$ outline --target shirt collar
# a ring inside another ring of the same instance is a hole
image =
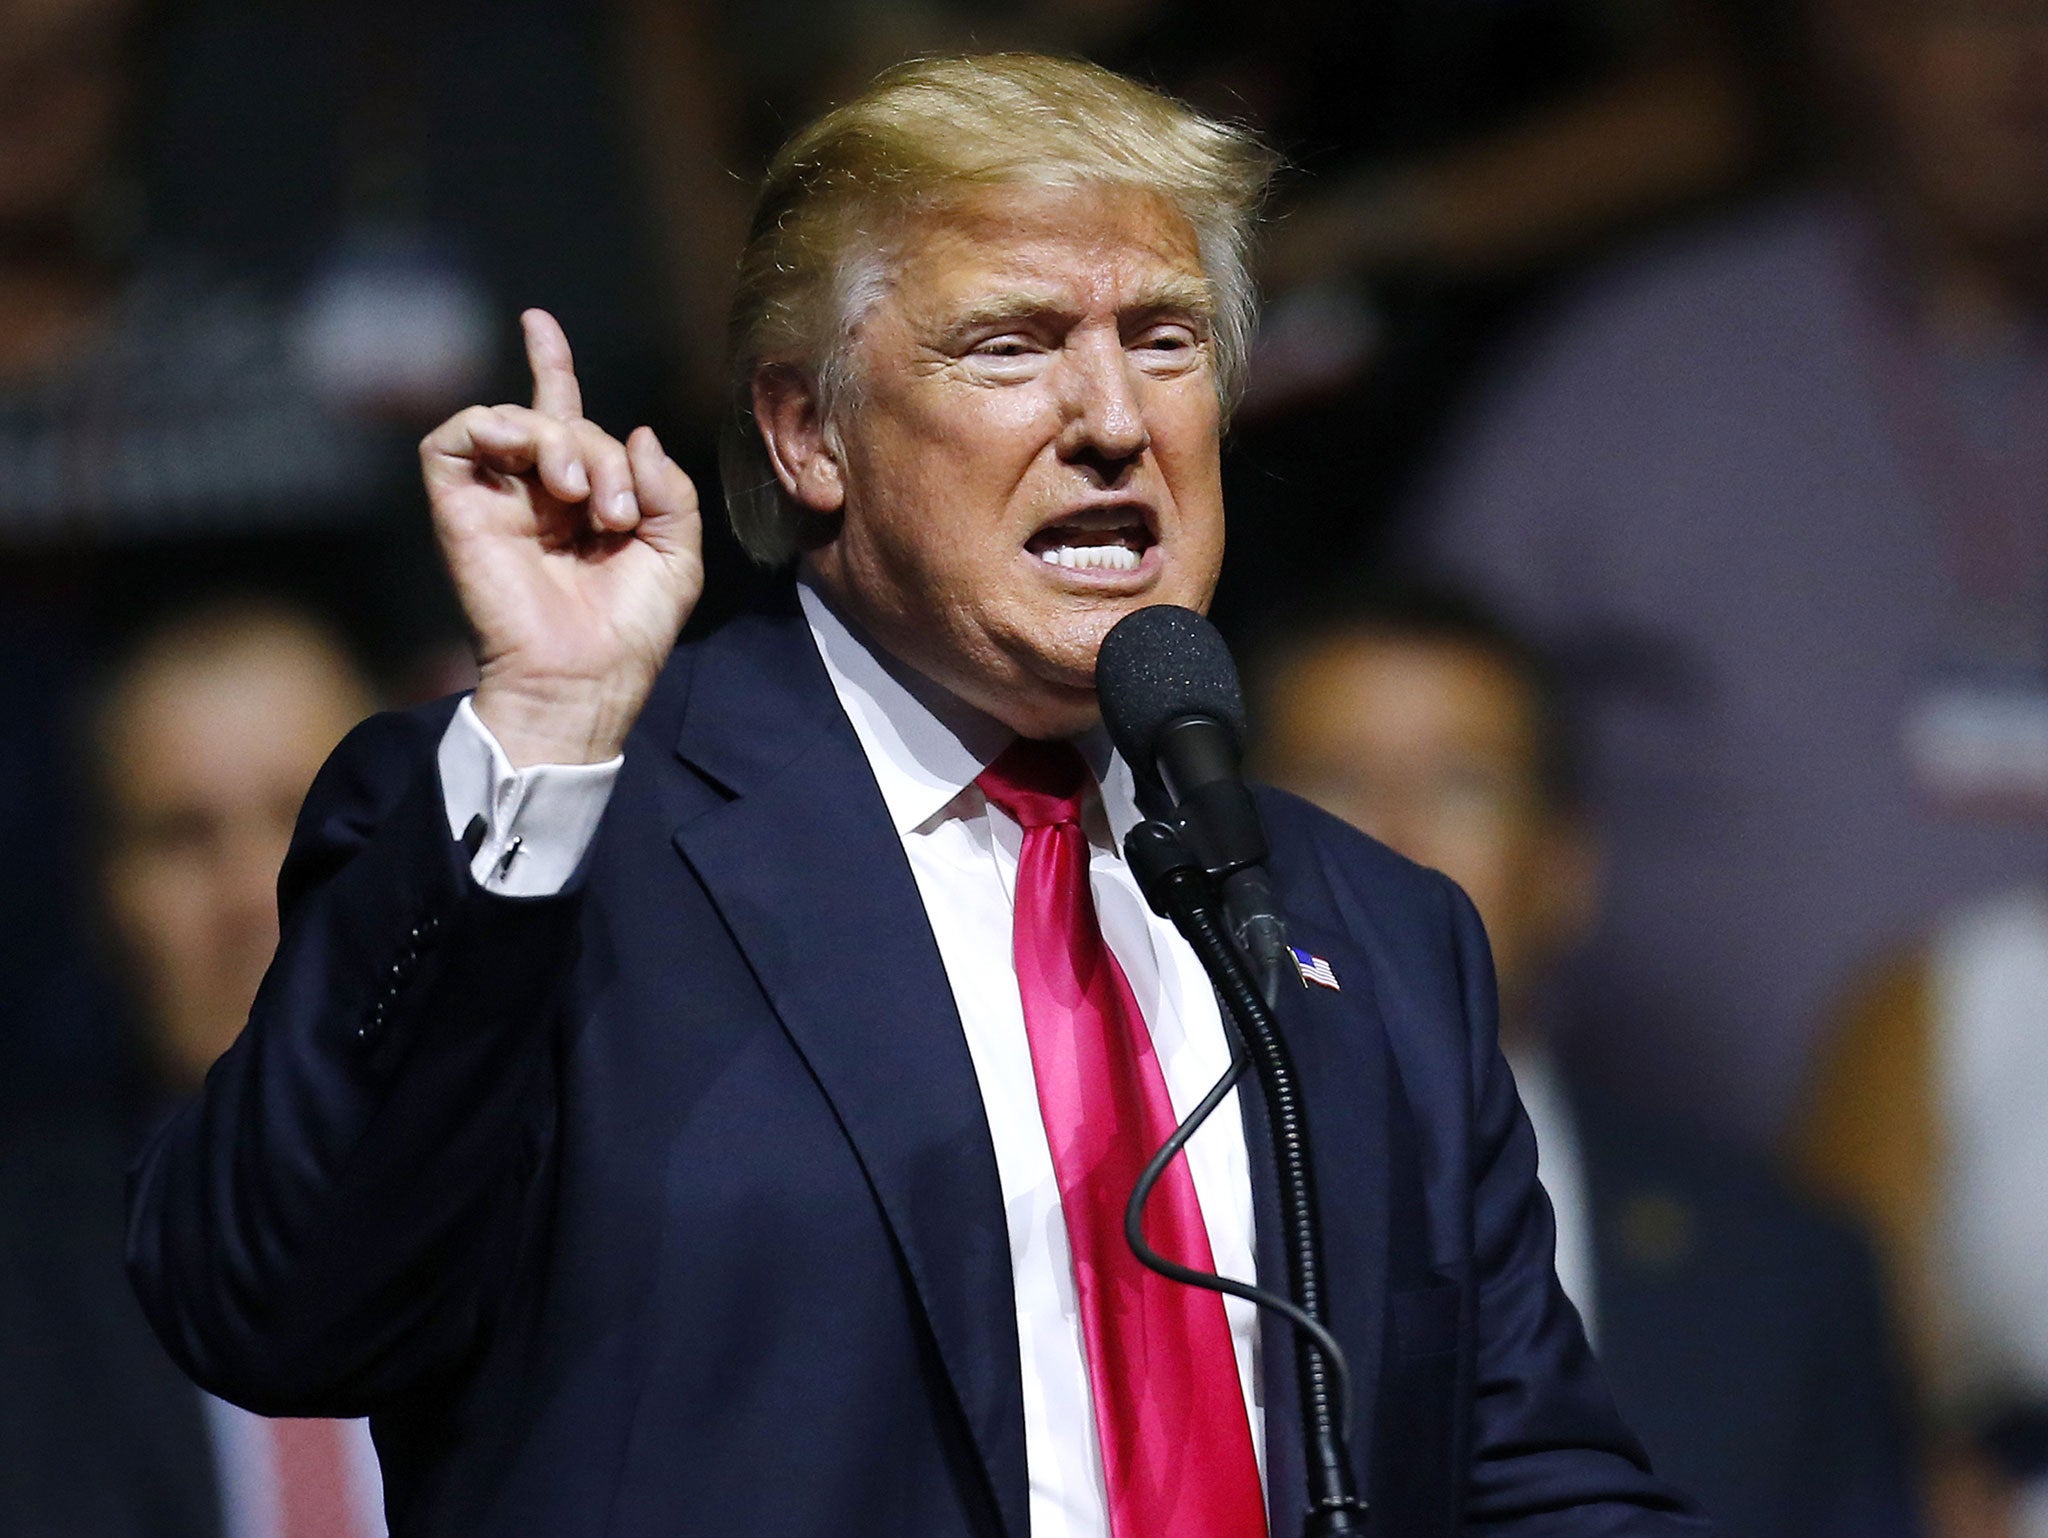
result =
[[[946,812],[979,774],[1015,739],[1015,733],[885,653],[837,612],[809,580],[799,579],[798,590],[803,613],[836,694],[855,731],[899,836],[922,829]],[[1123,838],[1140,819],[1132,775],[1100,726],[1075,741],[1098,782],[1114,846],[1120,852]]]

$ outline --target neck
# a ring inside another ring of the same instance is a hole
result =
[[[813,555],[806,555],[799,567],[799,577],[862,644],[901,677],[915,694],[931,689],[1027,738],[1051,740],[1079,737],[1101,724],[1101,715],[1094,689],[1067,687],[1022,673],[999,683],[978,675],[972,665],[947,666],[942,644],[919,650],[920,621],[904,615],[891,625],[888,616],[867,612],[850,600],[837,573],[826,569]],[[907,675],[919,681],[910,685]]]

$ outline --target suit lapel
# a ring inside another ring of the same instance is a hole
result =
[[[1028,1493],[1013,1285],[999,1181],[977,1079],[919,891],[862,750],[837,700],[794,602],[780,613],[737,620],[699,649],[676,751],[733,797],[676,829],[675,841],[717,906],[790,1038],[843,1126],[894,1236],[988,1478],[995,1507],[1014,1538],[1028,1531]]]
[[[674,840],[717,906],[791,1039],[838,1116],[898,1244],[1006,1528],[1016,1538],[1028,1533],[1028,1491],[1013,1284],[999,1183],[977,1079],[922,900],[858,740],[839,705],[791,594],[776,612],[739,619],[696,649],[677,755],[732,797],[680,825]],[[1332,961],[1344,991],[1306,988],[1284,1000],[1280,1024],[1300,1074],[1310,1120],[1326,1261],[1328,1314],[1349,1352],[1354,1388],[1354,1464],[1367,1476],[1386,1311],[1391,1126],[1400,1114],[1368,957],[1342,930],[1314,858],[1275,859],[1295,943]],[[1306,1511],[1292,1328],[1268,1320],[1263,1327],[1271,1532],[1299,1531]],[[1241,1097],[1251,1158],[1261,1278],[1286,1284],[1269,1129],[1255,1089]]]

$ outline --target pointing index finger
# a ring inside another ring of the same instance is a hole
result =
[[[567,338],[558,321],[548,312],[537,308],[524,311],[521,318],[528,360],[534,383],[533,408],[542,414],[567,422],[583,416],[581,395]]]

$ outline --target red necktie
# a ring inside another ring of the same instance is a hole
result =
[[[353,1517],[348,1466],[347,1429],[335,1419],[271,1419],[270,1423],[278,1493],[279,1538],[359,1538],[359,1530]]]
[[[1123,1238],[1123,1212],[1137,1177],[1177,1122],[1149,1035],[1128,984],[1101,934],[1088,882],[1088,843],[1078,821],[1089,771],[1071,744],[1019,740],[976,780],[984,795],[1024,827],[1015,903],[1014,953],[1039,1102],[1050,1145],[1073,1263],[1113,1538],[1264,1538],[1265,1524],[1260,1482],[1228,1324],[1220,1295],[1174,1283],[1139,1266]],[[1212,1270],[1211,1248],[1185,1156],[1172,1163],[1147,1207],[1146,1233],[1156,1250],[1199,1270]]]

